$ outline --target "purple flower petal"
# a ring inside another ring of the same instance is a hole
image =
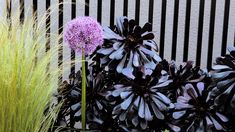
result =
[[[158,47],[157,49],[157,44],[152,40],[143,40],[143,44],[147,45],[156,50],[157,52]]]
[[[139,96],[135,99],[134,104],[134,106],[137,107],[138,107],[138,106],[140,102],[140,96]]]
[[[225,116],[217,112],[216,111],[216,115],[224,122],[227,122],[228,120],[229,119]]]
[[[139,54],[135,51],[134,53],[133,64],[135,67],[139,67],[140,65]]]
[[[212,68],[212,69],[216,70],[229,69],[227,68],[231,68],[225,65],[214,65]]]
[[[147,127],[147,121],[145,120],[141,120],[140,125],[143,130],[145,130]]]
[[[202,95],[202,91],[204,90],[204,83],[200,82],[198,84],[197,82],[197,87],[199,91],[200,95]]]
[[[151,107],[152,105],[153,111],[154,113],[157,118],[163,120],[165,117],[164,116],[155,105],[155,104],[151,102]]]
[[[139,123],[138,116],[135,116],[132,120],[133,125],[134,125],[136,128]]]
[[[175,132],[180,132],[181,130],[181,128],[179,127],[168,123],[168,126]]]
[[[125,101],[121,103],[121,108],[124,110],[126,110],[130,105],[133,99],[134,95],[133,93],[132,95],[128,97]]]
[[[111,59],[115,59],[118,60],[122,59],[123,55],[124,47],[124,45],[122,46],[117,50],[113,52],[111,52],[113,53],[109,55],[110,60]]]
[[[223,126],[222,128],[221,124],[218,124],[220,123],[211,116],[210,117],[210,118],[212,121],[217,131],[218,130],[223,130]]]
[[[114,51],[114,49],[113,48],[109,48],[105,49],[106,48],[102,48],[100,49],[96,52],[104,55],[108,55]]]
[[[119,117],[120,122],[121,121],[124,121],[126,118],[128,111],[125,111],[121,113]]]
[[[118,65],[116,69],[118,73],[121,73],[123,69],[126,59],[127,55],[124,56],[124,57]]]
[[[122,43],[118,41],[113,44],[113,49],[118,50],[122,44]]]
[[[150,121],[154,118],[153,117],[151,114],[149,107],[147,103],[145,103],[145,120]]]
[[[131,50],[129,60],[127,66],[127,67],[122,70],[122,74],[123,74],[128,77],[132,79],[136,78],[135,77],[133,74],[134,67],[133,69],[132,65],[133,59],[133,54]]]
[[[184,110],[182,111],[174,112],[173,114],[173,118],[176,119],[178,119],[182,117],[186,112],[186,110]]]
[[[124,91],[126,92],[121,92],[120,97],[123,99],[127,98],[132,92],[130,91]]]
[[[118,17],[116,21],[117,25],[117,28],[119,32],[119,34],[123,34],[123,30],[124,26],[123,24],[124,20],[126,17],[119,17],[119,19]]]
[[[144,100],[141,96],[139,107],[138,112],[139,117],[144,118]]]
[[[123,38],[114,32],[109,28],[107,27],[103,27],[104,33],[104,39],[114,39],[123,40]]]

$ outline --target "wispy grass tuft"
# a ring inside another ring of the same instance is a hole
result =
[[[19,13],[15,13],[16,15],[12,16],[11,23],[5,18],[0,18],[0,132],[36,132],[40,131],[45,132],[49,130],[57,114],[58,108],[53,109],[51,108],[45,115],[45,110],[52,101],[52,95],[56,90],[58,81],[57,81],[59,70],[56,66],[52,70],[48,70],[48,67],[51,60],[57,53],[57,48],[53,47],[50,52],[44,53],[47,40],[45,37],[45,33],[39,23],[45,23],[45,19],[38,23],[37,28],[34,24],[33,18],[25,20],[23,24],[20,24],[19,17]],[[59,37],[57,37],[54,43],[58,42]]]

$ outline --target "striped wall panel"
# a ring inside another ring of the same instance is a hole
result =
[[[150,22],[153,23],[153,31],[156,36],[155,40],[160,47],[160,56],[168,60],[174,60],[178,63],[189,60],[194,60],[196,65],[206,68],[210,68],[217,56],[226,54],[226,47],[235,45],[235,0],[12,0],[11,5],[12,3],[11,9],[13,10],[19,7],[23,10],[21,17],[22,19],[35,13],[38,19],[45,13],[51,14],[50,15],[45,24],[45,29],[48,27],[45,31],[52,34],[57,35],[63,31],[63,25],[70,20],[78,16],[91,16],[95,18],[104,26],[114,25],[116,17],[123,15],[136,19],[141,26],[146,22]],[[64,41],[61,39],[59,43],[64,46],[58,53],[57,58],[53,59],[52,62],[51,67],[56,66],[62,61],[69,62],[70,60],[79,59],[79,56],[74,54],[74,52],[70,50],[66,44],[60,43]],[[79,69],[79,63],[74,66],[70,63],[70,69],[63,68],[66,72],[62,73],[65,79],[69,73]],[[6,7],[7,0],[0,0],[0,16],[6,11]],[[54,47],[50,43],[54,39],[49,35],[45,35],[45,37],[49,37],[48,44],[44,51],[47,51]],[[51,6],[51,10],[48,12],[45,11]],[[65,3],[58,6],[59,2],[63,2]]]

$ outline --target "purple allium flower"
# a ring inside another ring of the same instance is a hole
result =
[[[88,55],[94,52],[94,51],[97,47],[98,46],[103,44],[103,31],[101,25],[94,19],[90,17],[77,17],[77,18],[67,23],[66,27],[64,31],[64,36],[65,42],[69,44],[70,48],[74,50],[76,53],[80,53],[81,55],[83,48],[84,50],[86,55]]]

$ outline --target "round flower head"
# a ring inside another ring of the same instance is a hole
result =
[[[64,36],[65,42],[69,44],[70,48],[73,50],[77,53],[82,53],[82,50],[84,50],[85,54],[88,55],[94,52],[94,51],[97,47],[98,46],[103,44],[103,33],[101,25],[94,19],[90,17],[77,17],[77,18],[67,23],[66,27],[64,31]]]

